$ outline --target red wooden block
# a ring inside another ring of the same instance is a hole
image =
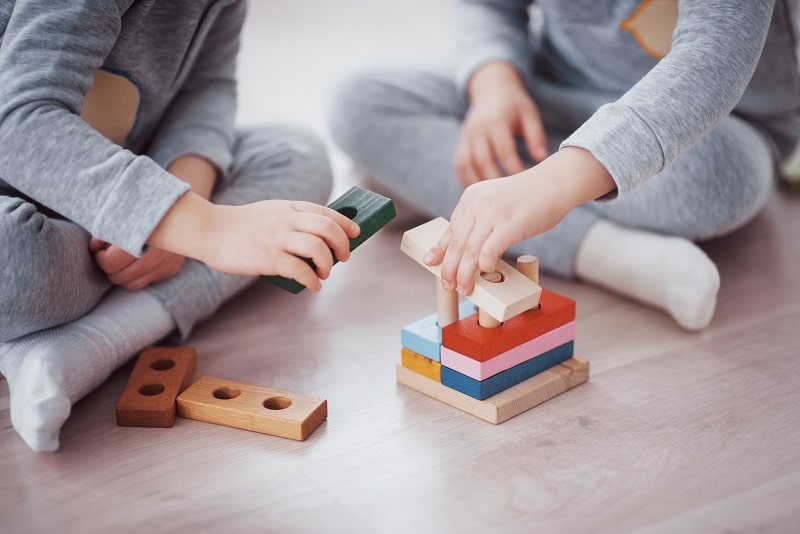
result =
[[[151,347],[142,351],[116,407],[117,426],[156,427],[168,428],[174,425],[177,412],[176,398],[191,382],[196,366],[196,350],[191,347]]]
[[[478,313],[474,314],[449,325],[442,329],[442,345],[467,357],[483,362],[528,341],[574,320],[576,316],[576,301],[542,288],[539,307],[521,313],[504,322],[501,326],[494,328],[483,328],[478,323]]]

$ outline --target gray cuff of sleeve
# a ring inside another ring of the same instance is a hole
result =
[[[150,157],[160,166],[166,170],[178,157],[189,155],[196,155],[207,159],[223,173],[227,172],[232,162],[231,148],[225,137],[216,131],[198,127],[196,128],[184,128],[171,134],[150,153]]]
[[[560,148],[571,146],[586,149],[608,170],[617,186],[616,194],[612,193],[603,197],[597,201],[606,202],[624,198],[650,177],[662,171],[665,161],[662,146],[655,134],[645,121],[631,108],[621,104],[616,103],[601,106],[596,113],[562,143]]]
[[[113,244],[138,257],[144,253],[146,241],[166,214],[178,199],[189,190],[189,185],[166,172],[148,157],[139,156],[132,161],[101,208],[94,221],[90,230],[94,237]]]

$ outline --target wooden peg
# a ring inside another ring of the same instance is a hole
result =
[[[539,262],[537,257],[532,255],[522,255],[517,260],[517,270],[530,280],[537,284],[539,283]]]
[[[479,326],[486,328],[497,328],[503,323],[496,319],[484,310],[479,308]],[[490,273],[481,272],[480,277],[490,283],[494,284],[498,284],[502,282],[503,278],[502,274],[497,271]]]
[[[436,288],[437,312],[437,323],[440,329],[459,320],[459,304],[458,293],[453,290],[448,290],[442,287],[440,279],[436,278],[434,280]]]

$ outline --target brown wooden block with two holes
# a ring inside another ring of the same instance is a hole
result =
[[[177,398],[179,416],[205,422],[303,441],[323,422],[327,419],[327,400],[206,376],[202,376]]]
[[[165,428],[173,426],[177,415],[176,400],[181,392],[187,388],[193,377],[196,366],[196,350],[191,347],[149,347],[141,352],[116,407],[116,417],[118,426],[135,427],[158,427]]]

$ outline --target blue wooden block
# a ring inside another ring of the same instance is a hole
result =
[[[406,326],[401,329],[401,345],[410,350],[437,362],[441,362],[441,330],[437,323],[437,313],[424,317]],[[471,301],[463,300],[459,304],[459,317],[466,317],[475,313],[477,309]]]
[[[441,383],[446,386],[479,400],[484,400],[529,378],[567,360],[573,356],[574,348],[574,341],[571,341],[486,379],[482,381],[477,380],[442,365],[441,370]]]

